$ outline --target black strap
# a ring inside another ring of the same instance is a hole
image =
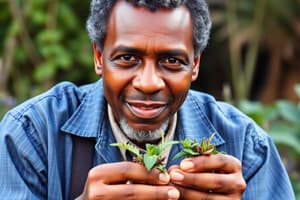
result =
[[[72,165],[71,179],[70,198],[72,200],[78,197],[83,191],[85,183],[89,170],[92,168],[93,164],[93,155],[95,143],[95,139],[93,138],[86,138],[73,135],[72,137],[73,141]]]

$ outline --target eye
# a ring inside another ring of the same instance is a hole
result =
[[[137,65],[140,61],[141,60],[136,57],[136,56],[128,54],[123,54],[125,55],[120,55],[113,59],[113,62],[117,65],[121,66],[122,67],[129,67]]]
[[[166,63],[173,64],[180,64],[180,61],[177,59],[173,57],[168,57],[170,58],[166,58],[165,61]]]
[[[134,56],[130,55],[123,55],[118,58],[121,60],[128,61],[129,62],[137,60],[136,59]]]
[[[163,66],[170,69],[177,70],[178,68],[178,70],[182,68],[185,63],[181,60],[177,58],[173,57],[166,57],[161,59],[160,58],[159,64]]]

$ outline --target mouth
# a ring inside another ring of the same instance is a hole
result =
[[[167,106],[168,105],[164,102],[156,101],[147,101],[133,100],[135,101],[130,100],[132,101],[127,101],[127,103],[126,104],[129,109],[136,117],[144,119],[152,119],[158,117],[163,111]]]

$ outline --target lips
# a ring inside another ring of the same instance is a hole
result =
[[[146,119],[150,119],[158,117],[163,111],[166,107],[167,104],[163,102],[157,101],[142,101],[137,100],[133,101],[127,101],[127,105],[129,109],[136,117]]]

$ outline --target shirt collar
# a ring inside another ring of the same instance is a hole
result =
[[[90,85],[84,86],[80,88],[84,94],[84,96],[80,104],[72,115],[65,123],[61,128],[62,131],[82,137],[94,137],[94,138],[98,137],[100,132],[101,126],[107,112],[106,105],[106,101],[104,97],[102,79]]]

